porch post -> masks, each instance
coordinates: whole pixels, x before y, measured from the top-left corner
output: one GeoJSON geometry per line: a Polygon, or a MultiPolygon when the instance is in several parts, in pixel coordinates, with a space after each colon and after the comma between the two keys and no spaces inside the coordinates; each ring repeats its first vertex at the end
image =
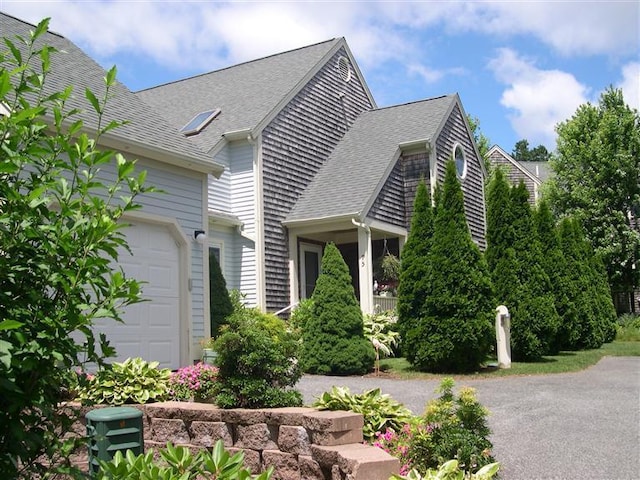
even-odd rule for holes
{"type": "Polygon", "coordinates": [[[300,271],[298,259],[298,236],[289,230],[288,233],[288,245],[289,257],[288,261],[289,269],[290,305],[299,302],[299,273],[300,271]]]}
{"type": "Polygon", "coordinates": [[[363,313],[373,313],[373,279],[372,256],[372,248],[371,233],[370,229],[367,225],[360,223],[358,226],[358,262],[360,299],[360,303],[363,313]]]}

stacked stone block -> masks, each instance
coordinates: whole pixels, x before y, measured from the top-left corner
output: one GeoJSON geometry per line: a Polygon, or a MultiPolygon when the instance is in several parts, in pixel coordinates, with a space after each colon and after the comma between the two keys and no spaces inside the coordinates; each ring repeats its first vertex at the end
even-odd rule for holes
{"type": "Polygon", "coordinates": [[[167,442],[188,447],[194,452],[204,448],[211,449],[220,438],[229,452],[245,451],[245,466],[256,473],[274,466],[273,480],[387,480],[394,473],[399,472],[399,461],[382,450],[363,443],[362,429],[364,424],[362,415],[343,411],[321,411],[311,408],[300,407],[271,409],[238,409],[224,410],[209,404],[180,402],[165,402],[139,406],[143,411],[145,449],[165,447],[167,442]]]}

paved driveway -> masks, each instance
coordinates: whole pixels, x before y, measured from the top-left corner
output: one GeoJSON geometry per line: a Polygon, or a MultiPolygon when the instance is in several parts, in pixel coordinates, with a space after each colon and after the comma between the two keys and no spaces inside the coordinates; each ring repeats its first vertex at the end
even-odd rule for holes
{"type": "MultiPolygon", "coordinates": [[[[476,388],[479,400],[492,412],[489,418],[496,459],[502,463],[501,480],[551,479],[640,480],[640,357],[605,357],[595,366],[581,372],[540,376],[523,376],[481,380],[458,380],[456,386],[466,385],[476,388]]],[[[439,381],[395,380],[366,377],[338,377],[304,376],[297,386],[304,396],[305,403],[310,403],[333,385],[347,385],[355,394],[378,386],[395,399],[403,403],[415,413],[421,413],[427,401],[433,397],[439,381]]]]}

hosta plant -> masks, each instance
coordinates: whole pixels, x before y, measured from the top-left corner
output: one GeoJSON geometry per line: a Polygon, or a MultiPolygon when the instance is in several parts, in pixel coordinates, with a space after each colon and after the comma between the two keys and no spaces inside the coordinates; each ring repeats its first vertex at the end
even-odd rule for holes
{"type": "Polygon", "coordinates": [[[369,444],[375,441],[377,432],[384,432],[389,428],[399,431],[412,417],[412,412],[402,404],[394,400],[388,394],[382,394],[379,388],[366,391],[361,394],[354,394],[346,387],[338,387],[334,386],[330,392],[324,392],[318,400],[312,405],[322,410],[344,410],[362,414],[364,418],[363,437],[369,444]]]}
{"type": "Polygon", "coordinates": [[[201,450],[194,456],[186,446],[174,446],[169,442],[165,448],[159,450],[161,460],[155,461],[155,451],[151,450],[137,456],[129,449],[124,456],[121,451],[116,452],[113,459],[109,461],[100,461],[100,469],[95,478],[101,480],[193,480],[201,478],[208,478],[220,480],[270,480],[273,471],[272,467],[256,476],[252,476],[251,471],[244,466],[244,452],[240,451],[232,456],[225,449],[222,440],[218,440],[211,452],[207,450],[201,450]]]}
{"type": "Polygon", "coordinates": [[[159,362],[147,362],[140,358],[128,358],[122,363],[116,362],[105,368],[98,371],[83,387],[79,393],[79,399],[85,404],[101,404],[118,405],[136,403],[141,404],[167,400],[169,396],[169,381],[171,373],[170,369],[158,369],[159,362]]]}
{"type": "Polygon", "coordinates": [[[414,469],[409,472],[406,476],[394,475],[389,480],[490,480],[495,478],[500,467],[499,463],[492,463],[485,466],[475,473],[466,472],[460,469],[457,460],[449,460],[436,469],[429,469],[423,474],[414,469]]]}

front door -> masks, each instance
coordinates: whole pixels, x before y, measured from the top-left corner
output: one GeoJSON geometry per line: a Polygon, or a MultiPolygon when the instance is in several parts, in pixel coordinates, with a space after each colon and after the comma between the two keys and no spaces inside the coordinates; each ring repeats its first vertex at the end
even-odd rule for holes
{"type": "Polygon", "coordinates": [[[323,250],[322,245],[314,244],[300,243],[300,261],[301,299],[306,299],[311,297],[315,288],[316,282],[320,272],[320,268],[323,250]]]}

